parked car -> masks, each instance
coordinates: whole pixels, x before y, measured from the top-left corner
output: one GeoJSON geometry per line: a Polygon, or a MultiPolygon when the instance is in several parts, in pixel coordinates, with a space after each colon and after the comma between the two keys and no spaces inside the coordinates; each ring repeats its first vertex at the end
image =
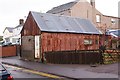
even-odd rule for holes
{"type": "Polygon", "coordinates": [[[5,42],[1,45],[4,46],[8,46],[13,44],[10,42],[5,42]]]}
{"type": "Polygon", "coordinates": [[[0,41],[0,46],[2,46],[4,42],[5,41],[0,41]]]}
{"type": "Polygon", "coordinates": [[[0,63],[0,80],[13,80],[13,76],[12,78],[10,71],[9,73],[4,66],[0,63]]]}

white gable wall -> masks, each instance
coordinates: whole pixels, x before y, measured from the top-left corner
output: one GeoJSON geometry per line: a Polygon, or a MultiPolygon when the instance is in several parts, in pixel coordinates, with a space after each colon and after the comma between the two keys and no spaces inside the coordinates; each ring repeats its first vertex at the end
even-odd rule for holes
{"type": "Polygon", "coordinates": [[[3,39],[5,42],[9,42],[10,41],[10,37],[14,34],[12,33],[11,33],[6,29],[3,34],[3,39]]]}

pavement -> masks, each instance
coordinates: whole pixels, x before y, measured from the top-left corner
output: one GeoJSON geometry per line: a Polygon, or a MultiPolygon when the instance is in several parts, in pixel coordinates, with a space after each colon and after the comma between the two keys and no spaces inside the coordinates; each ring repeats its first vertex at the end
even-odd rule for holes
{"type": "Polygon", "coordinates": [[[48,73],[56,75],[63,77],[65,77],[73,79],[81,79],[83,80],[84,78],[88,79],[92,79],[93,80],[93,78],[99,80],[97,79],[103,80],[101,79],[108,80],[119,80],[118,78],[120,75],[120,73],[118,76],[118,63],[106,65],[97,65],[96,67],[92,67],[89,65],[73,64],[47,64],[49,63],[43,64],[44,63],[35,62],[25,61],[18,58],[20,57],[8,57],[6,58],[1,58],[3,63],[4,63],[20,67],[28,69],[37,71],[42,72],[48,73]]]}

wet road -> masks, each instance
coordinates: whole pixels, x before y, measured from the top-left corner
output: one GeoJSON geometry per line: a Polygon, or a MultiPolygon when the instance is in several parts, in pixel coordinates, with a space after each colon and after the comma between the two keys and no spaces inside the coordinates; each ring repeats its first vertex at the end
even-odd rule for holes
{"type": "Polygon", "coordinates": [[[3,64],[6,69],[10,72],[14,79],[15,80],[72,80],[74,79],[69,79],[67,78],[54,75],[46,73],[36,71],[27,69],[14,66],[6,64],[3,64]]]}
{"type": "Polygon", "coordinates": [[[23,79],[25,78],[26,79],[30,78],[28,79],[33,79],[31,78],[36,79],[46,79],[48,77],[44,77],[37,74],[35,74],[31,72],[26,70],[27,69],[20,68],[13,66],[3,64],[6,68],[12,75],[15,80],[20,79],[24,80],[23,79]]]}

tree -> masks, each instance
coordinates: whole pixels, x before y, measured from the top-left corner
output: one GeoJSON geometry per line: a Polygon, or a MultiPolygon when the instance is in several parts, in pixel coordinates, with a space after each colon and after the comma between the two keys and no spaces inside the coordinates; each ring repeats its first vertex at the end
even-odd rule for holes
{"type": "Polygon", "coordinates": [[[4,40],[3,39],[3,36],[0,36],[0,41],[4,40]]]}

